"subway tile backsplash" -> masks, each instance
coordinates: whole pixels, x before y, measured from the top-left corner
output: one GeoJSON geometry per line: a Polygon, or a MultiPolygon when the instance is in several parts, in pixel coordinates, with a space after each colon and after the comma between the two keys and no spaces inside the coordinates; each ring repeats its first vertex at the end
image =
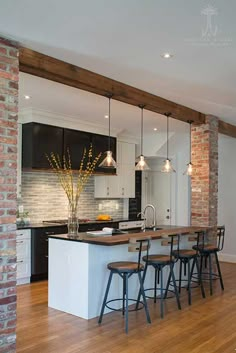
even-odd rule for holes
{"type": "MultiPolygon", "coordinates": [[[[41,171],[32,171],[34,172],[22,171],[22,180],[21,199],[20,203],[24,205],[24,210],[29,212],[29,216],[32,223],[40,222],[45,220],[56,219],[66,219],[68,216],[68,202],[64,191],[59,183],[56,175],[51,172],[41,171]]],[[[95,219],[99,213],[110,214],[112,218],[123,218],[124,204],[123,199],[116,199],[112,200],[104,199],[94,199],[94,177],[92,175],[81,194],[79,202],[79,213],[78,211],[79,218],[84,218],[95,219]]]]}

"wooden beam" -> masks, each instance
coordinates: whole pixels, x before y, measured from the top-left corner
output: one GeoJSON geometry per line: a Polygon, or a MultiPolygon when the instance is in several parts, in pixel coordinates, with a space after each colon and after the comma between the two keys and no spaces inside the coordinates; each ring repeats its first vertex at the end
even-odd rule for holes
{"type": "Polygon", "coordinates": [[[225,122],[221,120],[219,120],[219,124],[218,129],[219,133],[232,137],[236,138],[236,126],[225,122]]]}
{"type": "Polygon", "coordinates": [[[93,93],[104,96],[109,93],[113,93],[113,99],[136,106],[140,104],[145,104],[145,109],[157,113],[164,114],[171,111],[171,117],[186,122],[190,120],[196,123],[205,123],[205,115],[197,111],[136,88],[90,71],[54,58],[34,51],[26,48],[20,48],[19,58],[20,66],[20,71],[57,82],[63,84],[80,89],[93,93]]]}

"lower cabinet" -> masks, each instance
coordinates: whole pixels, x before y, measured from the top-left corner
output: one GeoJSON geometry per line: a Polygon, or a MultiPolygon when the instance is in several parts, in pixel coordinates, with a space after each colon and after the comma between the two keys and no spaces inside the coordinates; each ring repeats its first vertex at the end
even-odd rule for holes
{"type": "Polygon", "coordinates": [[[29,229],[25,229],[23,230],[17,230],[16,235],[16,242],[17,264],[17,284],[25,284],[30,282],[31,270],[31,230],[29,229]]]}
{"type": "Polygon", "coordinates": [[[48,236],[55,234],[62,234],[67,233],[67,225],[63,226],[58,226],[32,229],[31,240],[31,281],[35,281],[49,278],[48,277],[48,236]]]}

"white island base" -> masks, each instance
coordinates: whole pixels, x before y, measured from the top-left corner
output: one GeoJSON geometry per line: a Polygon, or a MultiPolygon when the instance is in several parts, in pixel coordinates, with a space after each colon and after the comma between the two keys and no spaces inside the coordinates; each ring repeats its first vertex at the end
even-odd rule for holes
{"type": "MultiPolygon", "coordinates": [[[[49,279],[48,306],[55,309],[86,319],[90,319],[99,316],[108,278],[109,272],[106,265],[110,262],[119,261],[137,261],[137,253],[128,253],[128,244],[111,246],[106,246],[61,239],[49,238],[49,279]]],[[[117,275],[114,274],[109,294],[108,300],[122,297],[122,279],[117,275]]],[[[138,280],[138,276],[134,275],[129,279],[129,298],[136,299],[139,289],[138,280]]],[[[167,249],[159,244],[161,240],[152,240],[150,253],[165,253],[167,249]]],[[[151,267],[147,273],[145,281],[145,288],[153,287],[154,277],[154,272],[151,267]]],[[[166,282],[168,274],[168,269],[164,268],[164,277],[166,282]]],[[[121,302],[118,302],[116,308],[120,307],[121,302]]],[[[105,313],[110,312],[106,308],[105,313]]],[[[116,304],[112,303],[113,307],[116,304]]]]}

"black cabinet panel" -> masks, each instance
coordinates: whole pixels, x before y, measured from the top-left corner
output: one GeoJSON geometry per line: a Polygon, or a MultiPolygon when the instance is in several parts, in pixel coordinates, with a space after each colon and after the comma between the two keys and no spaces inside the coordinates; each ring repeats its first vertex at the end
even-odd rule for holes
{"type": "MultiPolygon", "coordinates": [[[[62,161],[63,154],[67,155],[67,149],[69,149],[72,165],[72,169],[79,169],[84,150],[85,147],[88,152],[91,142],[93,147],[93,158],[100,153],[102,153],[101,159],[97,165],[95,171],[97,173],[104,173],[115,174],[116,170],[112,168],[100,168],[99,164],[105,156],[105,153],[108,149],[108,136],[81,131],[74,130],[37,123],[28,123],[22,125],[22,167],[25,168],[46,169],[50,169],[46,154],[50,155],[53,151],[62,161]]],[[[110,146],[114,159],[116,159],[116,138],[112,137],[110,139],[110,146]]],[[[87,160],[84,160],[84,168],[86,168],[87,160]]]]}
{"type": "Polygon", "coordinates": [[[27,124],[23,124],[22,131],[22,142],[23,140],[22,149],[22,166],[30,168],[44,168],[49,169],[49,164],[45,154],[51,155],[49,153],[53,152],[61,158],[63,153],[63,128],[47,125],[36,123],[29,123],[27,124]]]}
{"type": "MultiPolygon", "coordinates": [[[[80,163],[82,159],[85,147],[87,152],[87,154],[90,147],[91,139],[91,134],[87,132],[79,131],[68,129],[64,129],[64,152],[67,157],[67,151],[69,150],[71,160],[72,168],[73,169],[79,169],[80,167],[80,163]]],[[[84,161],[84,168],[82,169],[85,169],[87,162],[86,158],[84,161]]]]}
{"type": "MultiPolygon", "coordinates": [[[[95,170],[98,174],[99,172],[104,173],[114,174],[116,173],[116,169],[112,168],[100,168],[99,165],[104,158],[106,157],[106,153],[104,152],[108,151],[109,145],[109,137],[107,136],[96,134],[92,134],[92,143],[93,145],[94,155],[99,155],[97,154],[102,153],[100,160],[97,165],[95,169],[95,170]]],[[[113,156],[113,157],[116,161],[116,138],[112,137],[110,139],[110,148],[112,152],[113,156]]]]}
{"type": "Polygon", "coordinates": [[[135,220],[137,219],[137,214],[141,212],[141,207],[142,189],[142,172],[140,171],[136,171],[135,174],[135,198],[130,198],[129,201],[129,219],[132,220],[132,219],[135,220]]]}
{"type": "Polygon", "coordinates": [[[31,281],[41,280],[43,279],[47,279],[48,275],[48,236],[54,234],[62,234],[67,233],[67,226],[55,226],[57,227],[38,228],[32,229],[31,234],[31,281]]]}

